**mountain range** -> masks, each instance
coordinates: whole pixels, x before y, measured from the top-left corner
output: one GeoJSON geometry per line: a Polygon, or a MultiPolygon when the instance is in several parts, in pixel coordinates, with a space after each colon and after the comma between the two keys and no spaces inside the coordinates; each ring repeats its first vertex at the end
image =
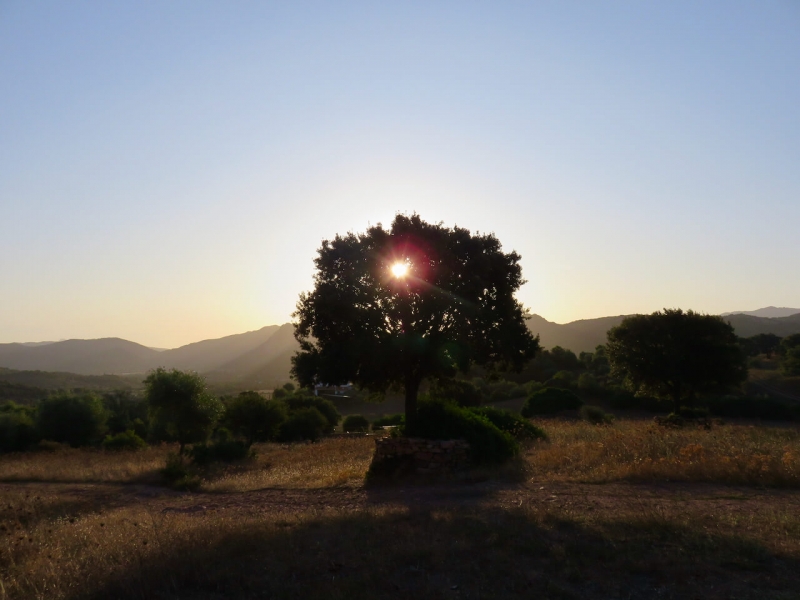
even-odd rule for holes
{"type": "Polygon", "coordinates": [[[291,354],[299,347],[294,339],[292,324],[266,326],[258,330],[194,343],[170,350],[157,350],[121,338],[105,338],[90,340],[67,340],[40,345],[13,343],[0,345],[0,367],[18,370],[74,373],[83,375],[124,374],[141,374],[158,367],[197,371],[203,373],[211,380],[245,380],[254,384],[288,380],[291,354]]]}
{"type": "MultiPolygon", "coordinates": [[[[0,343],[0,368],[30,371],[64,372],[85,375],[110,375],[141,374],[158,367],[192,370],[202,373],[212,382],[240,382],[255,386],[264,386],[289,380],[290,359],[299,347],[293,336],[293,325],[288,324],[267,326],[258,330],[194,343],[170,350],[158,350],[119,338],[107,338],[91,340],[68,340],[44,344],[0,343]]],[[[551,322],[538,315],[532,315],[527,322],[529,329],[540,336],[540,343],[545,348],[560,346],[576,352],[591,351],[598,345],[605,343],[607,331],[621,322],[626,315],[580,320],[564,324],[551,322]]],[[[761,333],[772,333],[782,337],[800,332],[800,311],[789,316],[767,317],[744,313],[732,313],[724,316],[739,336],[748,337],[761,333]]],[[[768,311],[774,307],[759,310],[768,311]]]]}

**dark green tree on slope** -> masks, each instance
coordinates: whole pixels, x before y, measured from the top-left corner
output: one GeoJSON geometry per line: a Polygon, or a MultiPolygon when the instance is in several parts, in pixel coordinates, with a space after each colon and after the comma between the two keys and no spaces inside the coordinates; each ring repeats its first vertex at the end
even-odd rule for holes
{"type": "Polygon", "coordinates": [[[296,313],[296,336],[302,348],[293,358],[293,374],[303,386],[320,382],[334,384],[352,382],[375,393],[384,393],[392,386],[404,388],[406,421],[413,432],[419,386],[426,379],[447,379],[475,364],[498,370],[519,370],[538,350],[539,344],[526,327],[524,309],[513,295],[523,283],[518,253],[502,253],[500,242],[492,235],[473,234],[466,229],[427,223],[418,216],[397,215],[389,230],[380,225],[369,228],[365,234],[349,234],[324,241],[317,254],[314,291],[301,294],[296,313]]]}
{"type": "Polygon", "coordinates": [[[692,406],[697,395],[724,391],[745,381],[747,377],[745,358],[732,326],[720,317],[675,309],[667,309],[648,315],[637,315],[625,318],[620,325],[609,330],[606,349],[613,375],[623,377],[635,388],[658,397],[672,399],[676,413],[684,403],[692,406]]]}

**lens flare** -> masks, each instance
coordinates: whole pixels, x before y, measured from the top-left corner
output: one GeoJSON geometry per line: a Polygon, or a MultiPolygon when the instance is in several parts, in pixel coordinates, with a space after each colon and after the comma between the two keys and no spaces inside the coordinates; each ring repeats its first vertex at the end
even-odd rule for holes
{"type": "Polygon", "coordinates": [[[391,268],[392,275],[396,278],[401,278],[405,277],[408,273],[409,267],[408,263],[403,262],[399,262],[392,265],[391,268]]]}

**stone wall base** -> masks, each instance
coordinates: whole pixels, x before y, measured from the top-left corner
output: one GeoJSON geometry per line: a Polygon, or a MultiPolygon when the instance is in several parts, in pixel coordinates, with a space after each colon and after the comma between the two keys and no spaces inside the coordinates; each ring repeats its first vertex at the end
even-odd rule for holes
{"type": "Polygon", "coordinates": [[[370,471],[377,472],[389,468],[395,470],[401,466],[406,471],[411,471],[421,474],[434,474],[454,471],[468,465],[469,459],[469,444],[463,440],[432,440],[416,438],[401,438],[385,437],[376,439],[376,448],[370,471]]]}

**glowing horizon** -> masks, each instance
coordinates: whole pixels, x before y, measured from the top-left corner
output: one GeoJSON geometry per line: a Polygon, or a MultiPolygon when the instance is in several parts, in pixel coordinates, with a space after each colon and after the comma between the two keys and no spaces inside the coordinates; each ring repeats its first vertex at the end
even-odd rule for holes
{"type": "Polygon", "coordinates": [[[290,321],[299,293],[313,289],[314,260],[321,241],[391,221],[398,212],[496,235],[506,251],[518,251],[526,280],[516,297],[532,312],[557,322],[679,307],[713,314],[769,306],[800,306],[800,280],[795,278],[800,217],[800,70],[800,7],[792,3],[740,5],[733,11],[725,2],[654,4],[534,3],[469,6],[458,3],[230,5],[180,1],[159,5],[124,1],[75,5],[10,2],[0,7],[0,72],[5,92],[0,99],[0,278],[1,284],[0,343],[114,336],[165,349],[290,321]]]}

